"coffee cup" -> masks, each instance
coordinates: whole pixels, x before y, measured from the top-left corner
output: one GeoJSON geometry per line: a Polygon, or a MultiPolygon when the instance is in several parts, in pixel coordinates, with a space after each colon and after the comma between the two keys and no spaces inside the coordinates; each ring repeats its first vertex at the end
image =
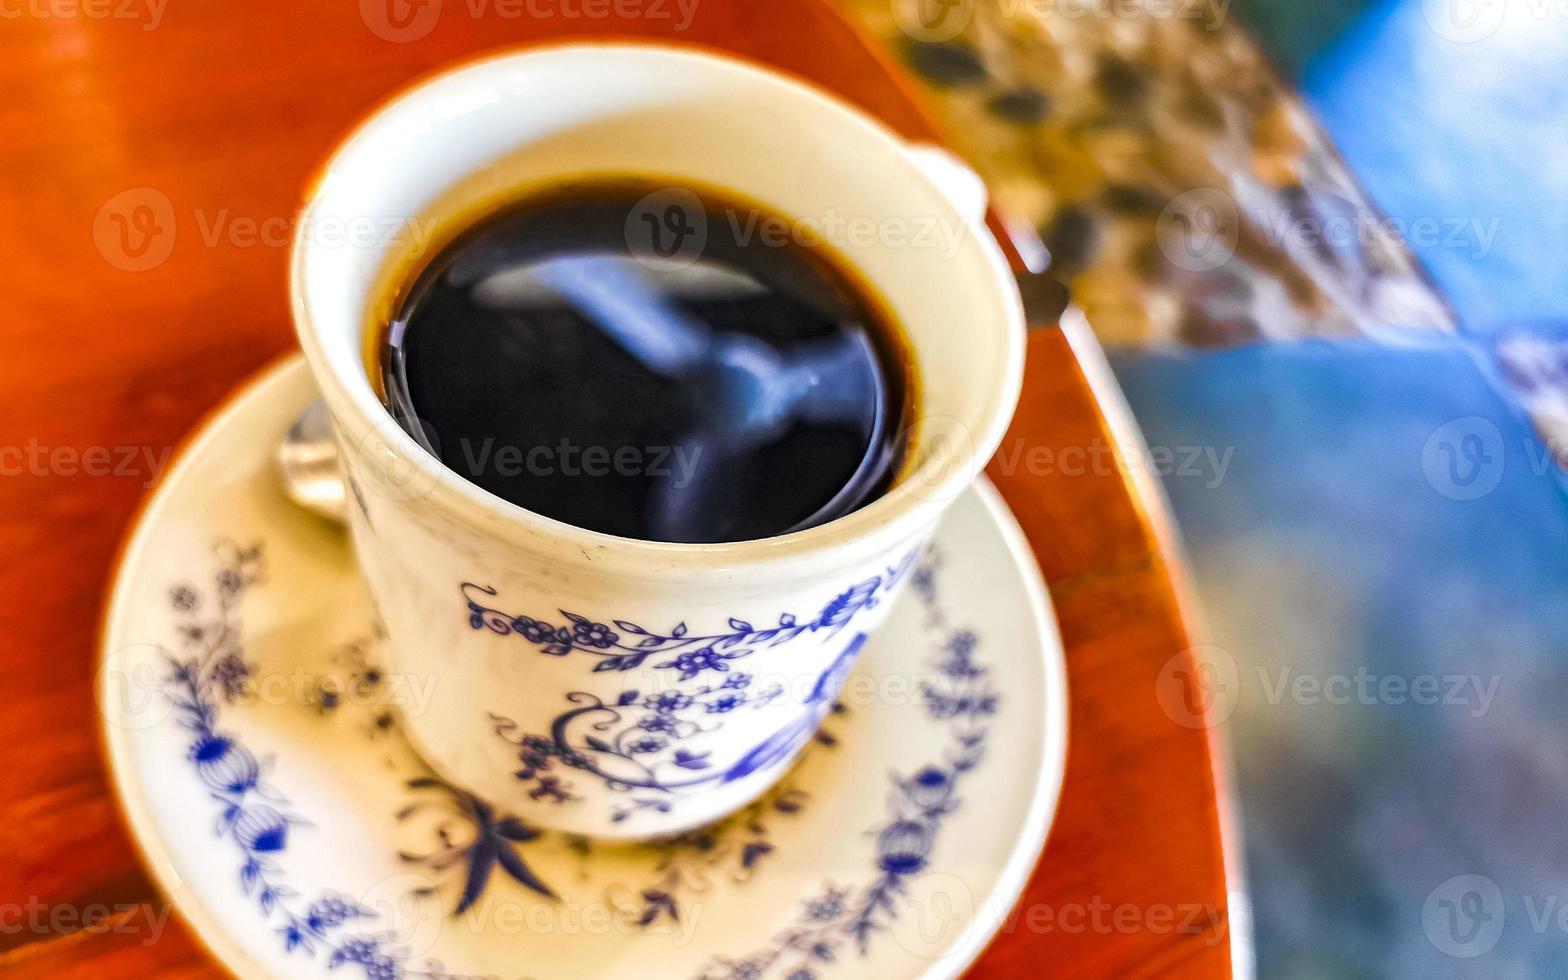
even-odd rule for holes
{"type": "Polygon", "coordinates": [[[402,720],[412,744],[444,779],[539,826],[610,839],[680,834],[756,800],[789,767],[829,711],[857,655],[883,620],[947,505],[977,477],[1011,419],[1021,380],[1024,327],[1018,292],[1001,252],[984,227],[984,194],[974,174],[940,149],[911,145],[856,109],[778,72],[696,49],[617,43],[542,48],[480,60],[415,85],[373,114],[331,156],[304,214],[292,259],[292,300],[298,335],[333,422],[349,493],[353,548],[386,631],[385,670],[435,679],[427,705],[402,720]],[[459,228],[516,189],[614,173],[642,173],[735,190],[820,230],[836,218],[862,230],[828,243],[880,296],[904,333],[915,372],[905,464],[893,485],[874,501],[827,523],[769,538],[716,544],[675,544],[618,537],[565,524],[495,497],[446,467],[387,413],[366,360],[367,338],[384,325],[389,279],[406,274],[411,258],[407,235],[321,235],[327,227],[459,228]]]}

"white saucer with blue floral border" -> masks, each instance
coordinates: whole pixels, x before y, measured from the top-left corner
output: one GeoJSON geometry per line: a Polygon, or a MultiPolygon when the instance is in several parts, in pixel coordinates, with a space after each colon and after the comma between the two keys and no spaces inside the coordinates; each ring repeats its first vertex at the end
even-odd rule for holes
{"type": "MultiPolygon", "coordinates": [[[[751,980],[946,977],[961,973],[999,927],[1034,867],[1053,817],[1066,763],[1066,697],[1063,652],[1039,574],[1019,529],[992,489],[980,484],[955,503],[890,619],[869,643],[835,710],[801,761],[765,797],[721,823],[668,841],[614,845],[541,830],[434,776],[400,736],[400,713],[420,709],[420,679],[391,677],[376,667],[380,634],[342,531],[288,502],[273,471],[272,450],[316,390],[302,362],[294,358],[265,373],[206,423],[142,513],[118,568],[105,626],[98,692],[115,779],[131,827],[157,880],[220,961],[242,977],[733,978],[751,980]]],[[[518,748],[519,776],[547,792],[549,774],[571,768],[570,755],[523,739],[518,748]]]]}

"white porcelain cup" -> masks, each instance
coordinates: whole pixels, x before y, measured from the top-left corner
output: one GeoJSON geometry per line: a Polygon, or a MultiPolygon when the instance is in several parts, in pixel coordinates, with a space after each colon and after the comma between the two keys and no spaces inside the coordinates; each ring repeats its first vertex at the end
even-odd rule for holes
{"type": "Polygon", "coordinates": [[[865,115],[780,73],[695,50],[632,44],[591,44],[537,49],[473,63],[419,84],[372,115],[333,156],[299,225],[291,286],[298,333],[335,425],[353,501],[350,524],[357,556],[388,634],[387,671],[432,682],[428,706],[403,718],[408,736],[442,778],[529,822],[574,833],[625,838],[672,834],[714,820],[758,797],[790,765],[830,708],[858,650],[878,624],[946,506],[975,478],[1003,435],[1020,387],[1024,324],[1015,282],[982,221],[984,195],[974,174],[940,151],[911,147],[865,115]],[[762,540],[717,544],[672,544],[626,539],[569,526],[496,498],[442,465],[390,419],[366,371],[367,337],[387,316],[387,283],[408,272],[409,229],[456,225],[524,188],[603,174],[652,175],[730,189],[815,232],[875,290],[904,331],[915,362],[914,419],[904,474],[885,495],[830,523],[762,540]]]}

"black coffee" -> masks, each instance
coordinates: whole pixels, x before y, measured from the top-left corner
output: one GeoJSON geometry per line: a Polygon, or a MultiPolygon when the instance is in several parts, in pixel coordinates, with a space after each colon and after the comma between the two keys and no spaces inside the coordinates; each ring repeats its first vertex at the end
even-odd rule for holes
{"type": "Polygon", "coordinates": [[[415,278],[380,342],[380,368],[386,404],[401,424],[450,468],[499,497],[572,525],[628,537],[672,542],[722,542],[762,538],[819,524],[851,512],[887,490],[902,455],[911,367],[891,323],[855,282],[797,227],[737,199],[638,179],[590,180],[510,207],[463,233],[415,278]]]}

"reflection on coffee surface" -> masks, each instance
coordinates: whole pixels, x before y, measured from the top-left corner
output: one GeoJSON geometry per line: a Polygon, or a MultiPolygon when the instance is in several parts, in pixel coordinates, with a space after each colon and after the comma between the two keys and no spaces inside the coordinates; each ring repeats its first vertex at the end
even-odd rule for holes
{"type": "Polygon", "coordinates": [[[904,455],[912,369],[896,326],[839,261],[811,241],[759,235],[770,215],[732,196],[628,178],[588,180],[513,204],[462,233],[406,285],[395,315],[377,340],[382,389],[393,417],[450,469],[500,498],[572,525],[632,538],[677,542],[740,542],[809,527],[849,513],[886,492],[904,455]]]}

